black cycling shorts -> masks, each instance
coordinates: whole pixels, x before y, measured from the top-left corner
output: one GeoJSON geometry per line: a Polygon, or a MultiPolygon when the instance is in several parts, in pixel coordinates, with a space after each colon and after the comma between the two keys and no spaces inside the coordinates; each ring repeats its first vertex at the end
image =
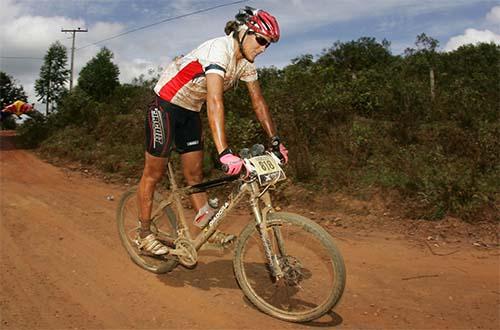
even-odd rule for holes
{"type": "Polygon", "coordinates": [[[169,157],[171,150],[174,149],[181,154],[189,152],[203,150],[202,131],[202,125],[199,112],[188,110],[164,100],[156,96],[156,101],[150,105],[146,116],[145,125],[146,139],[145,143],[146,151],[152,155],[158,157],[169,157]]]}

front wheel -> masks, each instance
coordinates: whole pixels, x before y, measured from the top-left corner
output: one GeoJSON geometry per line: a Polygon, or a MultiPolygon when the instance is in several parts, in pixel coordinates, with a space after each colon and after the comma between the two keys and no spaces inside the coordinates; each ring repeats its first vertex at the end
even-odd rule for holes
{"type": "Polygon", "coordinates": [[[272,316],[286,321],[297,322],[306,322],[320,317],[325,314],[335,306],[341,298],[345,286],[346,274],[343,259],[332,238],[325,229],[309,219],[292,213],[277,212],[268,214],[267,223],[267,230],[270,240],[272,252],[277,256],[277,260],[283,273],[282,277],[277,280],[271,273],[267,263],[262,241],[259,233],[254,222],[247,225],[240,235],[236,243],[235,254],[233,262],[235,274],[239,284],[246,297],[260,310],[272,316]]]}
{"type": "MultiPolygon", "coordinates": [[[[137,196],[136,187],[126,192],[122,197],[119,203],[116,217],[119,234],[122,244],[134,262],[141,267],[151,272],[159,274],[168,272],[174,269],[179,262],[175,259],[166,259],[169,257],[155,256],[144,254],[138,247],[137,241],[139,227],[138,216],[137,196]]],[[[170,206],[166,204],[160,193],[156,192],[154,194],[152,209],[152,221],[151,230],[161,242],[173,248],[173,242],[177,237],[177,223],[175,215],[170,206]]]]}

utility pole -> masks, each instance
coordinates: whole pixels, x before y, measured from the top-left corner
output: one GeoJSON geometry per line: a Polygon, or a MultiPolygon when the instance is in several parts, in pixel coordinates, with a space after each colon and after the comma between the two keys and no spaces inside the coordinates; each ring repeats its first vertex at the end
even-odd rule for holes
{"type": "Polygon", "coordinates": [[[48,77],[47,81],[48,87],[46,98],[46,114],[47,116],[50,112],[49,113],[50,95],[50,91],[51,85],[50,87],[51,73],[51,61],[52,63],[51,59],[49,62],[48,73],[48,77]]]}
{"type": "Polygon", "coordinates": [[[86,29],[81,29],[79,26],[78,29],[70,29],[72,30],[66,29],[62,29],[61,32],[71,32],[73,36],[72,37],[72,41],[71,60],[70,81],[70,85],[69,89],[70,91],[72,90],[73,82],[74,59],[75,43],[75,38],[76,32],[88,32],[88,30],[86,29]]]}

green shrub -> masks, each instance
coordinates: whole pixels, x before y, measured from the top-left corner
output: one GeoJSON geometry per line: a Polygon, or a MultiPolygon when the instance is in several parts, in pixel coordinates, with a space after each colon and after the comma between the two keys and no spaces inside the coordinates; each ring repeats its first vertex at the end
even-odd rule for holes
{"type": "Polygon", "coordinates": [[[39,147],[42,142],[49,137],[50,133],[50,125],[46,117],[39,113],[35,113],[37,114],[32,114],[31,118],[27,119],[17,130],[17,140],[20,145],[25,148],[35,148],[39,147]]]}
{"type": "MultiPolygon", "coordinates": [[[[437,53],[434,49],[414,50],[403,56],[390,55],[387,40],[380,43],[372,38],[361,38],[352,42],[337,42],[316,59],[309,54],[298,57],[282,70],[272,67],[259,70],[260,84],[280,136],[290,151],[287,172],[294,182],[311,187],[359,192],[380,188],[399,192],[403,205],[398,208],[407,211],[407,215],[414,218],[439,219],[447,215],[454,215],[470,221],[478,221],[494,214],[499,203],[498,184],[500,180],[499,107],[498,70],[491,70],[499,65],[500,47],[493,44],[470,45],[448,53],[437,53]],[[431,97],[429,73],[432,68],[436,78],[435,96],[431,97]]],[[[152,80],[141,86],[121,85],[99,102],[77,87],[58,104],[58,111],[48,117],[26,122],[20,129],[20,138],[28,145],[35,146],[43,141],[41,150],[50,155],[82,161],[108,172],[138,177],[143,165],[144,145],[144,113],[153,96],[151,90],[143,86],[151,86],[152,80]]],[[[267,143],[267,137],[256,118],[244,83],[240,82],[224,95],[226,135],[229,145],[235,150],[257,143],[267,143]]],[[[205,145],[204,172],[208,175],[217,162],[217,155],[206,116],[206,109],[202,109],[205,145]]]]}
{"type": "Polygon", "coordinates": [[[12,114],[11,116],[8,116],[4,117],[0,123],[1,126],[0,126],[2,130],[12,130],[16,129],[17,125],[16,124],[15,118],[12,114]]]}

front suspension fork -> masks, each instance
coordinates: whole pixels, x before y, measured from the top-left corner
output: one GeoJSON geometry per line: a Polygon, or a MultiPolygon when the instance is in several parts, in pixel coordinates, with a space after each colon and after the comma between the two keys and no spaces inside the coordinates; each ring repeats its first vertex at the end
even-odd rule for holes
{"type": "MultiPolygon", "coordinates": [[[[270,204],[270,198],[267,192],[262,199],[265,204],[265,208],[262,210],[260,206],[260,200],[258,197],[251,199],[251,204],[252,210],[254,214],[257,225],[256,226],[260,236],[263,246],[268,266],[270,270],[273,277],[277,280],[283,277],[283,272],[279,263],[278,256],[273,252],[272,245],[267,226],[267,214],[272,208],[270,204]]],[[[276,241],[281,245],[281,237],[276,241]]],[[[258,187],[253,187],[251,188],[255,189],[258,187]]],[[[281,247],[279,246],[279,247],[281,251],[281,247]]]]}

